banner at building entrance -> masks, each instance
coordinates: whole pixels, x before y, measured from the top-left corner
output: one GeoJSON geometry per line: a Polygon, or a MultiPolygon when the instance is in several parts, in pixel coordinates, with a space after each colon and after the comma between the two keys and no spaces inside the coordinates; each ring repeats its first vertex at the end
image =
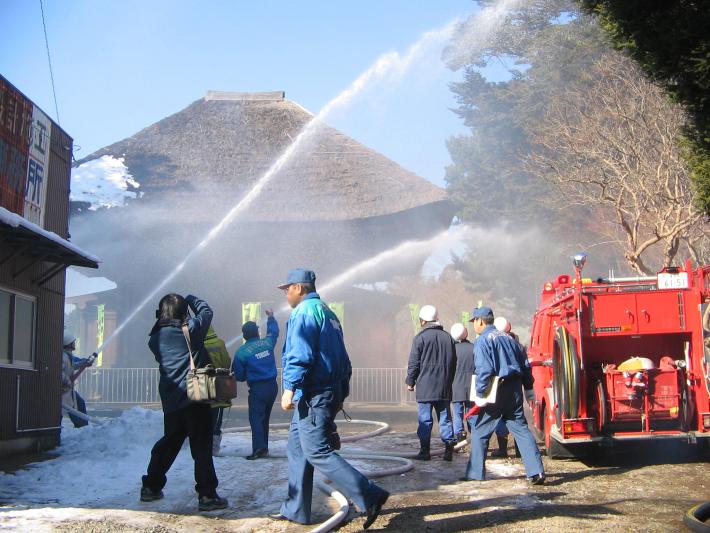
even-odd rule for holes
{"type": "Polygon", "coordinates": [[[344,302],[328,302],[328,306],[333,312],[337,317],[340,323],[343,330],[345,329],[344,318],[344,302]]]}
{"type": "Polygon", "coordinates": [[[242,305],[242,324],[248,321],[252,321],[259,324],[261,317],[261,302],[243,302],[242,305]]]}
{"type": "MultiPolygon", "coordinates": [[[[101,304],[97,306],[98,311],[97,324],[97,346],[101,347],[104,342],[105,328],[105,305],[101,304]]],[[[97,367],[102,367],[102,356],[103,352],[101,350],[98,354],[96,362],[97,367]]]]}
{"type": "Polygon", "coordinates": [[[412,323],[415,335],[420,331],[419,312],[422,305],[416,304],[411,304],[410,302],[409,307],[412,323]]]}

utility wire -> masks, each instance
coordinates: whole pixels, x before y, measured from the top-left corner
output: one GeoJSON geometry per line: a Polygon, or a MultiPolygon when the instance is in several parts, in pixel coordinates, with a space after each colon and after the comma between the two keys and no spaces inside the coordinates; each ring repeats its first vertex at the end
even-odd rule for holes
{"type": "Polygon", "coordinates": [[[57,100],[51,58],[46,26],[44,11],[43,6],[43,0],[39,0],[41,10],[43,27],[44,33],[47,56],[48,60],[50,77],[54,101],[55,111],[58,125],[60,121],[57,100]]]}

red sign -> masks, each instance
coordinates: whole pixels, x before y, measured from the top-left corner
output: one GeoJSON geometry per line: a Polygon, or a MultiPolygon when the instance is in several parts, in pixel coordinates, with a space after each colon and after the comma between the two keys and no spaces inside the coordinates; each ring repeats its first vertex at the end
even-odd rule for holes
{"type": "Polygon", "coordinates": [[[0,76],[0,206],[23,216],[29,153],[33,107],[32,103],[3,78],[0,76]]]}

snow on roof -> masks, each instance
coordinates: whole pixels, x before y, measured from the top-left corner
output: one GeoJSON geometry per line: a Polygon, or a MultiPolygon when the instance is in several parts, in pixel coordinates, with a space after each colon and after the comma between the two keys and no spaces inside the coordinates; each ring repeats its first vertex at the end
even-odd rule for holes
{"type": "Polygon", "coordinates": [[[16,228],[21,227],[43,237],[72,252],[77,254],[90,261],[97,263],[102,262],[99,258],[87,252],[76,246],[67,240],[62,238],[57,234],[44,229],[30,222],[19,215],[4,208],[0,207],[0,223],[16,228]]]}
{"type": "Polygon", "coordinates": [[[72,201],[87,202],[91,204],[90,210],[95,210],[101,207],[119,207],[124,205],[127,198],[136,198],[139,194],[131,189],[137,189],[141,185],[136,181],[125,166],[123,157],[114,157],[109,154],[104,156],[88,161],[73,169],[71,179],[71,192],[70,197],[72,201]]]}
{"type": "Polygon", "coordinates": [[[66,274],[66,281],[65,298],[71,298],[98,293],[116,289],[118,285],[113,281],[104,277],[90,277],[83,274],[79,271],[73,268],[68,268],[66,274]]]}

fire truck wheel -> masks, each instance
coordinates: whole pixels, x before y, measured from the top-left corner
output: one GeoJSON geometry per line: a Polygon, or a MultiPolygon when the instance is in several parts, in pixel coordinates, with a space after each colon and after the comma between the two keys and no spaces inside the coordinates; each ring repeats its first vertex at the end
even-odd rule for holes
{"type": "Polygon", "coordinates": [[[681,406],[680,405],[681,413],[681,429],[684,431],[690,431],[693,419],[693,402],[689,401],[688,395],[688,391],[686,387],[684,382],[680,385],[681,396],[680,400],[681,406]]]}
{"type": "Polygon", "coordinates": [[[697,505],[688,510],[685,515],[683,521],[686,527],[692,531],[697,532],[710,532],[710,526],[707,522],[710,517],[710,502],[706,502],[697,505]]]}
{"type": "Polygon", "coordinates": [[[604,382],[598,380],[596,388],[597,415],[597,430],[600,434],[604,432],[606,424],[608,423],[608,418],[607,397],[604,382]]]}
{"type": "Polygon", "coordinates": [[[708,450],[710,450],[710,438],[698,438],[695,444],[695,450],[698,457],[703,458],[708,454],[708,450]]]}

